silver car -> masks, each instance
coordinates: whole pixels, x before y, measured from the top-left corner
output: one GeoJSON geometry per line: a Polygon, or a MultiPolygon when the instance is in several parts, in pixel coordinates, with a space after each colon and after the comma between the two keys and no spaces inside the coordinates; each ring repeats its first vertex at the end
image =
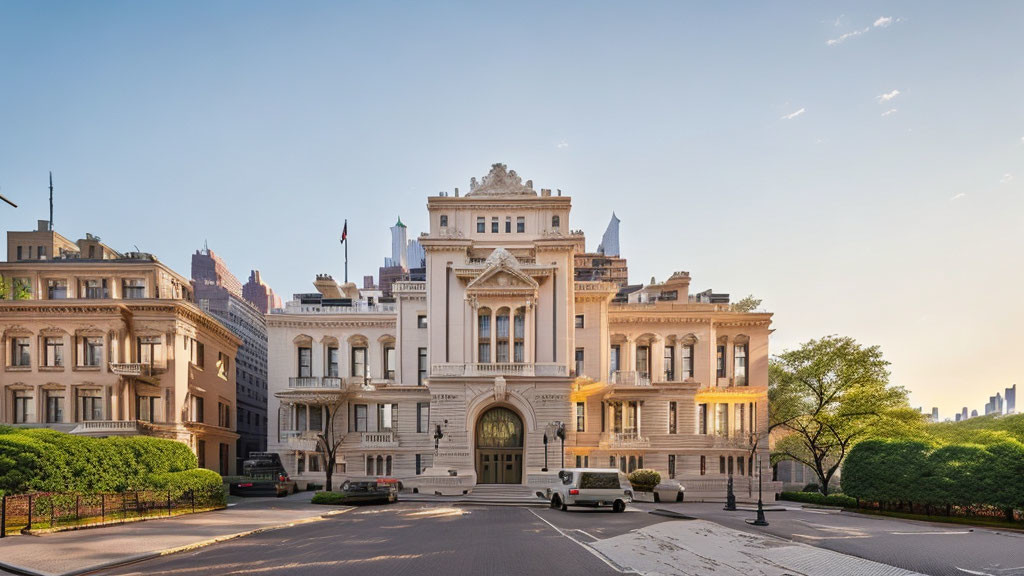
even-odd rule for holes
{"type": "Polygon", "coordinates": [[[538,496],[549,500],[551,508],[557,508],[565,511],[570,506],[579,506],[596,507],[611,506],[614,512],[624,512],[627,503],[632,502],[632,488],[625,474],[616,469],[571,468],[560,470],[558,474],[559,482],[553,485],[544,492],[537,492],[538,496]]]}

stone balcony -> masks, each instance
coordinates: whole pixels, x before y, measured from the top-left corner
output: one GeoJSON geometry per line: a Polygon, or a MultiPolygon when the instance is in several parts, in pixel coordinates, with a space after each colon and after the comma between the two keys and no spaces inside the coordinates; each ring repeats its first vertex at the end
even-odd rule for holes
{"type": "Polygon", "coordinates": [[[650,439],[639,435],[638,431],[627,431],[623,432],[606,432],[602,433],[599,444],[601,449],[617,449],[628,450],[645,449],[650,448],[650,439]]]}
{"type": "Polygon", "coordinates": [[[76,426],[71,432],[72,434],[98,436],[123,436],[144,435],[148,433],[152,430],[152,425],[147,422],[136,420],[91,420],[87,421],[78,422],[76,426]]]}
{"type": "Polygon", "coordinates": [[[393,449],[398,447],[398,435],[393,431],[386,430],[377,432],[360,432],[360,448],[365,449],[393,449]]]}
{"type": "Polygon", "coordinates": [[[305,451],[316,451],[317,447],[317,431],[282,431],[281,434],[282,439],[290,449],[305,451]]]}
{"type": "Polygon", "coordinates": [[[289,377],[288,389],[314,390],[318,389],[333,390],[340,390],[342,386],[342,379],[337,377],[289,377]]]}
{"type": "Polygon", "coordinates": [[[564,364],[548,363],[449,363],[431,365],[431,376],[446,377],[472,377],[515,376],[538,377],[568,377],[568,369],[564,364]]]}
{"type": "Polygon", "coordinates": [[[612,371],[610,375],[610,383],[614,385],[627,386],[651,386],[651,379],[649,374],[632,371],[612,371]]]}

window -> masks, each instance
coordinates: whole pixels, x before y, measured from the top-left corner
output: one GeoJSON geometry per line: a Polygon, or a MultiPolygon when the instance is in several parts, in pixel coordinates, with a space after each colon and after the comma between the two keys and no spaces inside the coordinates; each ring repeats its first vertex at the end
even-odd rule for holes
{"type": "Polygon", "coordinates": [[[396,426],[398,404],[377,404],[377,431],[379,432],[390,431],[396,426]]]}
{"type": "Polygon", "coordinates": [[[708,405],[706,403],[698,405],[698,428],[697,433],[707,435],[707,429],[708,405]]]}
{"type": "Polygon", "coordinates": [[[137,278],[131,279],[127,278],[122,280],[122,299],[141,299],[145,298],[145,279],[137,278]]]}
{"type": "Polygon", "coordinates": [[[431,466],[432,460],[432,455],[428,454],[416,454],[415,458],[416,462],[416,474],[418,475],[422,474],[425,470],[431,466]]]}
{"type": "Polygon", "coordinates": [[[52,300],[57,299],[67,299],[67,280],[47,280],[47,298],[52,300]]]}
{"type": "Polygon", "coordinates": [[[517,217],[516,224],[516,233],[525,233],[525,217],[519,216],[521,217],[517,217]]]}
{"type": "Polygon", "coordinates": [[[499,218],[497,217],[492,217],[491,222],[491,233],[498,233],[499,231],[499,218]]]}
{"type": "Polygon", "coordinates": [[[424,384],[427,379],[427,348],[421,346],[418,350],[418,377],[417,384],[421,386],[424,384]]]}
{"type": "Polygon", "coordinates": [[[27,367],[31,365],[30,348],[30,338],[26,337],[15,337],[11,339],[11,351],[10,362],[11,366],[22,366],[27,367]]]}
{"type": "Polygon", "coordinates": [[[223,379],[229,379],[229,374],[231,358],[227,355],[221,352],[218,352],[218,359],[217,364],[218,376],[223,379]]]}
{"type": "Polygon", "coordinates": [[[636,349],[636,369],[638,377],[645,378],[650,377],[650,348],[647,346],[638,346],[636,349]]]}
{"type": "Polygon", "coordinates": [[[511,233],[511,217],[506,217],[505,226],[505,233],[511,233]]]}
{"type": "Polygon", "coordinates": [[[674,381],[675,377],[674,367],[675,361],[675,346],[665,346],[664,353],[664,379],[669,382],[674,381]]]}
{"type": "Polygon", "coordinates": [[[699,473],[701,476],[706,475],[706,456],[701,455],[703,456],[700,456],[700,460],[699,473]]]}
{"type": "Polygon", "coordinates": [[[194,339],[188,339],[191,345],[190,354],[190,362],[198,368],[204,368],[204,345],[196,340],[194,339]]]}
{"type": "Polygon", "coordinates": [[[417,405],[417,433],[424,433],[429,431],[429,412],[430,406],[429,402],[419,402],[417,405]]]}
{"type": "Polygon", "coordinates": [[[222,402],[218,402],[218,426],[226,428],[231,428],[231,419],[230,406],[222,402]]]}
{"type": "Polygon", "coordinates": [[[368,431],[368,414],[367,405],[363,404],[356,404],[354,407],[354,421],[355,431],[360,432],[364,432],[368,431]]]}
{"type": "Polygon", "coordinates": [[[496,362],[501,363],[505,363],[509,362],[509,318],[508,309],[500,309],[495,319],[496,323],[496,362]]]}
{"type": "Polygon", "coordinates": [[[734,370],[735,386],[747,386],[747,345],[745,344],[736,344],[734,347],[734,370]]]}
{"type": "Polygon", "coordinates": [[[668,429],[669,434],[677,434],[677,403],[678,402],[674,401],[669,402],[668,429]]]}
{"type": "Polygon", "coordinates": [[[717,378],[726,378],[725,350],[725,345],[717,345],[717,378]]]}
{"type": "Polygon", "coordinates": [[[576,348],[575,353],[575,375],[578,377],[583,375],[584,371],[584,348],[576,348]]]}
{"type": "Polygon", "coordinates": [[[310,453],[307,460],[308,464],[308,470],[311,472],[316,472],[320,471],[320,458],[318,453],[310,453]]]}
{"type": "Polygon", "coordinates": [[[396,361],[395,348],[392,346],[384,346],[384,378],[388,380],[394,380],[396,371],[396,361]]]}
{"type": "Polygon", "coordinates": [[[50,367],[60,367],[64,366],[63,342],[63,337],[46,337],[44,340],[44,357],[43,366],[50,367]]]}
{"type": "Polygon", "coordinates": [[[46,247],[41,245],[38,249],[38,257],[40,260],[45,259],[46,255],[46,247]]]}
{"type": "Polygon", "coordinates": [[[17,424],[35,422],[35,400],[31,391],[23,391],[19,390],[14,392],[14,423],[17,424]]]}
{"type": "Polygon", "coordinates": [[[559,228],[560,226],[560,218],[558,215],[554,215],[553,217],[552,215],[552,220],[551,224],[552,228],[559,228]]]}
{"type": "Polygon", "coordinates": [[[199,423],[204,422],[204,415],[205,409],[204,402],[204,398],[200,396],[193,396],[191,404],[191,421],[199,423]]]}
{"type": "Polygon", "coordinates": [[[584,328],[584,315],[580,314],[576,315],[575,316],[575,328],[580,329],[584,328]]]}
{"type": "Polygon", "coordinates": [[[136,396],[136,419],[149,422],[156,422],[158,414],[159,408],[158,404],[159,398],[151,396],[136,396]]]}
{"type": "Polygon", "coordinates": [[[513,350],[513,362],[521,363],[525,361],[524,356],[525,311],[523,308],[519,308],[515,311],[514,320],[514,332],[513,337],[514,341],[513,350]]]}
{"type": "Polygon", "coordinates": [[[22,249],[24,248],[21,246],[17,246],[17,254],[16,259],[18,260],[22,260],[23,258],[22,249]]]}
{"type": "Polygon", "coordinates": [[[485,227],[486,225],[484,217],[480,216],[481,217],[477,217],[477,224],[476,222],[477,233],[485,233],[486,229],[485,227]]]}
{"type": "Polygon", "coordinates": [[[418,315],[417,318],[417,327],[423,329],[427,328],[428,324],[427,323],[427,316],[425,315],[418,315]]]}
{"type": "Polygon", "coordinates": [[[720,474],[725,474],[726,472],[726,462],[725,464],[726,459],[725,456],[720,456],[719,459],[719,464],[720,474]]]}
{"type": "Polygon", "coordinates": [[[741,434],[745,433],[746,420],[745,415],[745,411],[746,405],[741,403],[739,404],[735,404],[734,412],[735,418],[734,420],[737,431],[741,434]]]}
{"type": "Polygon", "coordinates": [[[668,457],[668,472],[670,480],[676,478],[676,459],[675,455],[670,454],[668,457]]]}
{"type": "Polygon", "coordinates": [[[448,216],[446,215],[440,215],[440,226],[443,227],[447,227],[448,225],[448,216]]]}
{"type": "Polygon", "coordinates": [[[576,402],[576,432],[585,432],[585,402],[576,402]]]}
{"type": "Polygon", "coordinates": [[[339,350],[337,346],[327,347],[327,365],[326,376],[335,378],[340,377],[339,364],[339,350]]]}
{"type": "Polygon", "coordinates": [[[681,350],[682,354],[682,359],[681,374],[684,379],[692,378],[694,374],[693,359],[694,346],[691,344],[689,345],[684,345],[681,350]]]}
{"type": "Polygon", "coordinates": [[[721,403],[716,405],[716,434],[725,437],[729,436],[729,417],[728,404],[721,403]]]}
{"type": "Polygon", "coordinates": [[[65,401],[63,396],[50,392],[46,396],[47,420],[48,423],[60,423],[64,421],[64,405],[65,401]]]}
{"type": "Polygon", "coordinates": [[[104,299],[109,297],[106,279],[91,279],[82,281],[79,294],[79,298],[94,299],[104,299]]]}
{"type": "Polygon", "coordinates": [[[727,472],[729,475],[733,475],[734,471],[734,457],[729,455],[728,460],[727,472]]]}
{"type": "Polygon", "coordinates": [[[206,444],[205,440],[197,440],[197,445],[196,452],[197,450],[198,468],[206,468],[206,444]]]}
{"type": "Polygon", "coordinates": [[[82,351],[81,366],[97,367],[101,365],[103,356],[103,341],[102,337],[84,337],[82,340],[83,346],[82,351]]]}
{"type": "Polygon", "coordinates": [[[610,372],[613,373],[619,371],[621,347],[618,345],[612,345],[610,352],[609,364],[610,372]]]}
{"type": "Polygon", "coordinates": [[[307,347],[298,347],[298,377],[311,377],[311,348],[307,347]]]}
{"type": "Polygon", "coordinates": [[[367,371],[367,349],[364,347],[352,347],[352,371],[351,376],[365,378],[368,376],[367,371]]]}
{"type": "Polygon", "coordinates": [[[138,356],[138,362],[144,364],[151,366],[157,362],[160,351],[161,342],[159,336],[137,337],[138,356]]]}
{"type": "Polygon", "coordinates": [[[744,466],[745,461],[743,457],[738,457],[737,460],[738,474],[741,476],[745,475],[744,466]]]}
{"type": "Polygon", "coordinates": [[[226,476],[229,474],[230,462],[230,452],[229,445],[225,443],[219,443],[219,467],[221,476],[226,476]]]}
{"type": "Polygon", "coordinates": [[[79,415],[81,421],[95,421],[103,419],[102,400],[99,391],[79,391],[79,415]]]}
{"type": "Polygon", "coordinates": [[[491,316],[489,309],[484,308],[479,311],[478,318],[478,357],[477,361],[480,363],[487,363],[491,362],[490,338],[491,316]]]}

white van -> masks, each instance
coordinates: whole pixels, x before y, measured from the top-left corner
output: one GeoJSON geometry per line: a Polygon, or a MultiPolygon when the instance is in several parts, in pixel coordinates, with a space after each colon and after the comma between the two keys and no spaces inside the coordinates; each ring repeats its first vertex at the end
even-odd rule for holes
{"type": "Polygon", "coordinates": [[[546,493],[538,492],[538,496],[548,499],[551,507],[565,511],[570,506],[581,506],[596,507],[611,506],[614,512],[624,512],[627,503],[632,502],[632,488],[625,474],[616,469],[570,468],[560,470],[558,474],[559,482],[547,489],[546,493]]]}

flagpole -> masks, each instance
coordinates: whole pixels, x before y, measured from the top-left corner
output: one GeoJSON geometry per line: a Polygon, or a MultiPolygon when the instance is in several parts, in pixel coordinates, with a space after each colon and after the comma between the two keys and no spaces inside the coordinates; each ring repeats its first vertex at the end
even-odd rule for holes
{"type": "MultiPolygon", "coordinates": [[[[346,233],[345,244],[345,251],[344,258],[345,256],[344,273],[344,280],[347,285],[348,281],[348,246],[347,235],[346,233]]],[[[344,224],[344,229],[347,233],[347,218],[344,224]]]]}

